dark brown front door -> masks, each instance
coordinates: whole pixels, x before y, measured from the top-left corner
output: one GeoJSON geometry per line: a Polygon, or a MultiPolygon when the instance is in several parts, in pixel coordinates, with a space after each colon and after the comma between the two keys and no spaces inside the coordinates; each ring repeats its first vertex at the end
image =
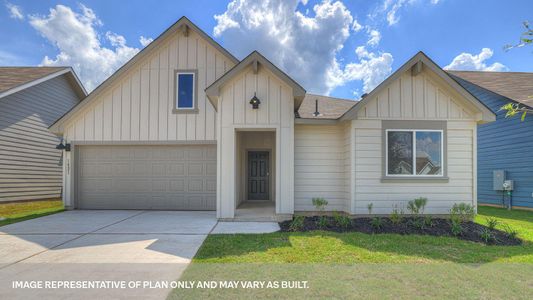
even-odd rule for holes
{"type": "Polygon", "coordinates": [[[269,152],[265,151],[249,151],[248,154],[248,200],[269,200],[269,152]]]}

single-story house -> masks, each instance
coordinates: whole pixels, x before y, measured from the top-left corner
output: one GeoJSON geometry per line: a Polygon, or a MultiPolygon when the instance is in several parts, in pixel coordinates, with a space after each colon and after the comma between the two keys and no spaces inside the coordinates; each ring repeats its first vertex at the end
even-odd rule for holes
{"type": "Polygon", "coordinates": [[[218,219],[240,219],[250,214],[267,215],[270,211],[277,219],[291,217],[295,212],[313,211],[312,197],[324,197],[329,203],[325,210],[346,212],[351,215],[367,214],[367,204],[373,203],[373,214],[385,214],[417,197],[428,197],[427,214],[446,214],[454,203],[477,204],[476,124],[494,121],[495,115],[424,54],[418,53],[372,91],[356,102],[308,94],[304,88],[256,50],[240,61],[184,16],[98,87],[83,101],[51,126],[51,130],[64,138],[72,150],[64,152],[64,200],[66,206],[76,209],[146,209],[215,210],[218,219]]]}
{"type": "Polygon", "coordinates": [[[511,72],[448,71],[460,84],[487,106],[496,114],[496,122],[478,125],[478,197],[481,204],[495,205],[508,207],[510,205],[521,208],[533,208],[533,119],[532,115],[527,115],[523,122],[519,121],[522,115],[511,118],[505,118],[506,111],[500,110],[502,106],[510,102],[517,103],[526,108],[533,109],[533,73],[511,72]],[[503,190],[502,181],[497,178],[501,174],[502,180],[513,180],[512,192],[503,190]]]}
{"type": "Polygon", "coordinates": [[[86,92],[71,68],[65,67],[0,67],[0,202],[57,198],[61,197],[62,181],[62,163],[63,151],[55,149],[59,142],[58,137],[48,130],[49,126],[86,96],[86,92]]]}

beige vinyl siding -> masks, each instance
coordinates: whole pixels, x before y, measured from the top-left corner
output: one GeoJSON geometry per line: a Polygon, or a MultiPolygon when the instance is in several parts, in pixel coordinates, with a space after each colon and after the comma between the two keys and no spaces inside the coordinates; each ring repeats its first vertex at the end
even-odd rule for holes
{"type": "Polygon", "coordinates": [[[353,154],[355,159],[352,182],[353,196],[351,213],[356,214],[368,214],[367,204],[373,203],[373,214],[389,214],[395,205],[405,208],[408,201],[418,197],[429,198],[426,213],[447,214],[454,203],[477,204],[476,183],[476,117],[473,106],[463,98],[445,82],[426,68],[419,74],[413,77],[409,70],[392,82],[362,108],[358,113],[357,119],[353,121],[353,154]],[[448,179],[439,181],[409,180],[396,181],[382,180],[384,159],[383,155],[382,120],[447,120],[447,158],[448,179]]]}
{"type": "Polygon", "coordinates": [[[66,77],[63,75],[0,99],[0,201],[10,201],[55,198],[61,196],[62,166],[62,158],[61,151],[54,149],[58,142],[58,138],[48,130],[48,126],[61,116],[79,101],[78,97],[66,77]]]}
{"type": "Polygon", "coordinates": [[[218,158],[219,184],[217,188],[217,193],[219,198],[217,212],[219,218],[233,218],[235,203],[240,188],[235,184],[236,172],[236,137],[238,131],[275,131],[275,159],[275,190],[276,212],[280,214],[292,214],[294,207],[294,102],[292,88],[267,69],[260,65],[255,75],[251,67],[246,68],[237,76],[225,84],[222,88],[218,100],[219,124],[217,141],[218,147],[218,158]],[[254,110],[249,103],[255,92],[261,103],[259,109],[254,110]]]}
{"type": "Polygon", "coordinates": [[[178,32],[165,40],[151,55],[146,57],[100,94],[93,103],[76,114],[65,126],[65,136],[68,140],[79,141],[212,141],[216,139],[216,112],[206,97],[204,89],[231,68],[233,64],[229,59],[217,50],[195,32],[191,30],[187,37],[178,32]],[[198,113],[173,113],[175,102],[174,96],[175,82],[174,71],[179,70],[198,70],[197,87],[198,113]]]}
{"type": "Polygon", "coordinates": [[[373,213],[390,213],[395,203],[405,208],[408,201],[418,197],[428,197],[427,213],[446,214],[453,204],[461,202],[475,204],[475,182],[474,178],[475,167],[474,163],[475,157],[475,135],[476,123],[472,121],[449,121],[447,130],[448,146],[448,182],[436,182],[416,180],[409,182],[382,182],[382,130],[380,121],[358,120],[356,124],[355,135],[355,158],[357,162],[355,173],[355,214],[368,214],[367,205],[373,202],[373,213]]]}
{"type": "Polygon", "coordinates": [[[412,76],[410,72],[406,72],[375,96],[358,113],[357,119],[423,119],[456,120],[473,119],[473,106],[461,97],[458,93],[447,86],[442,79],[438,77],[426,70],[416,76],[412,76]]]}
{"type": "Polygon", "coordinates": [[[312,197],[323,197],[329,202],[325,210],[332,211],[344,211],[347,207],[346,180],[346,147],[345,124],[339,125],[295,125],[295,152],[294,156],[295,174],[295,211],[315,211],[316,209],[312,204],[312,197]]]}

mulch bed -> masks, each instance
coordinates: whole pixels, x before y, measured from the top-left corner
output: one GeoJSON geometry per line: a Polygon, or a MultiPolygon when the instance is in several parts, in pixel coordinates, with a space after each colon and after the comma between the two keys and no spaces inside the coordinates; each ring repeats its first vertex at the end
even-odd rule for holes
{"type": "MultiPolygon", "coordinates": [[[[463,240],[478,242],[491,245],[513,246],[522,244],[521,239],[509,237],[507,233],[496,229],[492,230],[483,225],[472,222],[468,222],[462,223],[462,233],[456,237],[452,234],[450,221],[448,219],[436,218],[432,218],[432,225],[420,228],[412,224],[416,218],[407,217],[402,219],[401,224],[393,224],[390,219],[385,217],[381,218],[383,226],[379,229],[375,229],[371,224],[372,218],[360,218],[352,219],[348,227],[341,227],[336,224],[333,217],[326,217],[328,221],[325,227],[319,229],[318,222],[320,217],[314,216],[312,217],[305,217],[303,227],[295,231],[302,232],[317,230],[321,230],[337,232],[358,232],[370,234],[384,234],[388,233],[406,235],[415,234],[437,236],[453,236],[463,240]],[[492,237],[487,243],[481,236],[481,232],[488,230],[492,233],[492,237]]],[[[293,232],[290,227],[292,221],[285,221],[279,223],[282,232],[293,232]]]]}

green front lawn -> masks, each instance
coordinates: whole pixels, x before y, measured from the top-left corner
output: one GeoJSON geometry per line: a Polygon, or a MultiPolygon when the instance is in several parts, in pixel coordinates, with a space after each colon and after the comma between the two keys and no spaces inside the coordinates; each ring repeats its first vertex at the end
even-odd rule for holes
{"type": "Polygon", "coordinates": [[[0,217],[5,218],[5,220],[0,220],[0,226],[40,217],[51,214],[59,212],[64,210],[62,200],[58,199],[41,201],[18,202],[14,203],[0,204],[0,217]]]}
{"type": "Polygon", "coordinates": [[[525,298],[533,292],[533,212],[513,211],[489,207],[480,207],[475,222],[485,223],[488,217],[493,217],[517,230],[520,238],[524,240],[523,246],[489,246],[448,237],[385,234],[337,233],[320,231],[301,233],[282,233],[243,235],[209,235],[181,280],[273,280],[289,279],[309,281],[310,289],[176,289],[170,298],[207,297],[267,297],[302,297],[409,298],[413,297],[462,298],[525,298]]]}

